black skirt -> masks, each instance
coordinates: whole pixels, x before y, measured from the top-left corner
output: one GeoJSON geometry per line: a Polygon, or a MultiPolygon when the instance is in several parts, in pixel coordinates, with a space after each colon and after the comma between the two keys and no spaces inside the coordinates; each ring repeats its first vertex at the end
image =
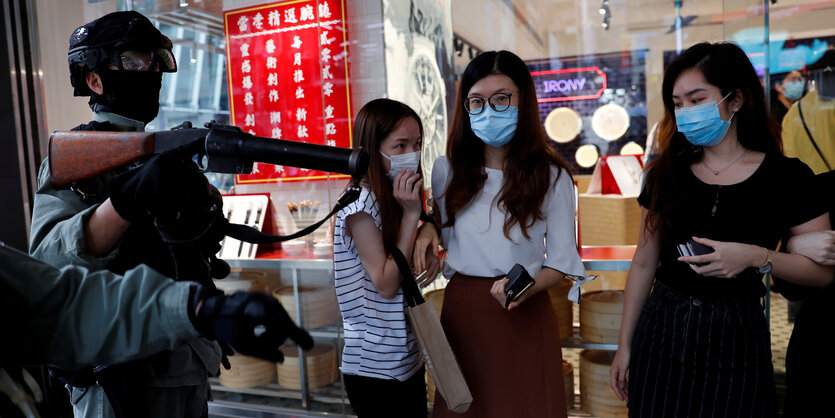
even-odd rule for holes
{"type": "Polygon", "coordinates": [[[753,298],[708,299],[678,294],[663,284],[656,282],[639,318],[632,341],[628,383],[629,405],[629,417],[776,417],[776,395],[770,343],[770,333],[760,300],[753,298]]]}

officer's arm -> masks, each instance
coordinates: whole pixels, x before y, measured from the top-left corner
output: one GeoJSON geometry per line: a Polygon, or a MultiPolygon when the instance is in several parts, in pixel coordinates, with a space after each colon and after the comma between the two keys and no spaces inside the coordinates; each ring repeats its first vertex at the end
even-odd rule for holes
{"type": "MultiPolygon", "coordinates": [[[[89,251],[85,230],[90,219],[96,215],[101,205],[91,205],[85,202],[71,189],[54,189],[49,181],[50,174],[47,160],[44,160],[40,168],[38,178],[39,186],[35,195],[30,235],[29,253],[36,258],[57,267],[61,267],[72,264],[98,269],[104,268],[116,255],[116,249],[104,255],[94,255],[89,251]]],[[[108,228],[95,228],[97,220],[90,229],[101,232],[108,228]]],[[[114,225],[114,234],[119,225],[114,225]]],[[[97,245],[101,248],[105,245],[97,245]]]]}
{"type": "Polygon", "coordinates": [[[194,285],[186,282],[175,282],[144,266],[129,270],[123,278],[107,271],[90,272],[85,268],[70,266],[60,269],[47,265],[10,248],[0,245],[0,314],[8,326],[2,327],[10,332],[3,339],[9,343],[0,344],[0,358],[26,364],[47,363],[61,368],[74,369],[93,364],[112,364],[145,357],[173,347],[177,341],[197,336],[197,332],[189,320],[187,310],[189,293],[194,285]]]}
{"type": "Polygon", "coordinates": [[[93,257],[103,257],[111,253],[118,243],[122,236],[131,224],[120,216],[116,211],[113,206],[110,199],[108,199],[96,208],[84,224],[84,237],[86,244],[86,252],[93,257]]]}

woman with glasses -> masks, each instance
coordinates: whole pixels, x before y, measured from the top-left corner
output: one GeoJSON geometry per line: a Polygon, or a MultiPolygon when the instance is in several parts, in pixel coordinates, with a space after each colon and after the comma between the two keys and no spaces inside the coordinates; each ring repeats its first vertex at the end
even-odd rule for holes
{"type": "MultiPolygon", "coordinates": [[[[568,275],[584,276],[585,272],[576,248],[574,228],[575,210],[573,181],[565,163],[548,145],[540,119],[532,77],[526,65],[519,57],[508,51],[485,52],[472,60],[463,73],[446,156],[435,161],[432,177],[435,214],[441,221],[443,243],[448,253],[444,273],[450,280],[445,292],[441,321],[473,396],[473,402],[465,417],[566,417],[566,404],[561,365],[561,349],[556,317],[547,290],[568,275]],[[517,262],[535,279],[535,285],[507,306],[506,275],[517,262]]],[[[433,229],[425,228],[416,247],[416,268],[421,271],[427,241],[433,229]]],[[[439,393],[435,398],[434,417],[460,416],[449,411],[439,393]]]]}
{"type": "Polygon", "coordinates": [[[618,349],[610,370],[612,388],[627,404],[631,417],[771,417],[777,415],[776,395],[768,324],[761,300],[768,293],[763,278],[770,273],[788,281],[822,288],[832,281],[833,271],[800,255],[772,252],[782,237],[830,228],[826,210],[813,185],[814,175],[804,163],[782,154],[779,127],[767,113],[764,93],[752,63],[740,47],[729,43],[700,43],[688,49],[667,67],[661,87],[668,129],[660,131],[659,141],[667,146],[648,169],[646,185],[637,201],[643,206],[638,245],[627,279],[618,349]],[[689,248],[696,256],[679,254],[689,248]]]}

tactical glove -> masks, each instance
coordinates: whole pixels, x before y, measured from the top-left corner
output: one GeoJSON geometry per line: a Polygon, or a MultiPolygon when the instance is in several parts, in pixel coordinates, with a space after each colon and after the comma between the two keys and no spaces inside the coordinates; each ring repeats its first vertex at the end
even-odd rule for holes
{"type": "Polygon", "coordinates": [[[108,181],[108,191],[111,202],[119,215],[128,221],[133,222],[151,215],[164,216],[169,219],[182,219],[182,214],[196,208],[204,210],[212,205],[212,195],[208,181],[204,175],[198,171],[196,164],[188,158],[188,154],[179,149],[154,156],[142,165],[116,175],[108,181]]]}
{"type": "Polygon", "coordinates": [[[221,340],[242,354],[256,357],[273,362],[284,362],[280,347],[288,337],[305,349],[312,349],[314,342],[305,330],[298,328],[281,305],[275,298],[261,292],[240,292],[230,295],[217,294],[208,296],[200,287],[192,296],[188,313],[193,313],[196,306],[200,305],[192,321],[199,332],[207,338],[221,340]]]}

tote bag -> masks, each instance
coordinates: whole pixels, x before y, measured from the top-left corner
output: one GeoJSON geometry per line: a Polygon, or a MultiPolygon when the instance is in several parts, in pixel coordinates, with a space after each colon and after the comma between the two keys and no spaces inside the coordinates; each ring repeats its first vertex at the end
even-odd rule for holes
{"type": "Polygon", "coordinates": [[[432,302],[424,300],[411,272],[409,265],[401,251],[395,247],[391,249],[391,253],[403,278],[401,286],[408,307],[407,312],[410,324],[419,342],[427,366],[434,380],[436,389],[445,400],[450,411],[457,413],[463,413],[467,411],[472,403],[472,396],[456,359],[443,330],[436,310],[432,302]]]}

